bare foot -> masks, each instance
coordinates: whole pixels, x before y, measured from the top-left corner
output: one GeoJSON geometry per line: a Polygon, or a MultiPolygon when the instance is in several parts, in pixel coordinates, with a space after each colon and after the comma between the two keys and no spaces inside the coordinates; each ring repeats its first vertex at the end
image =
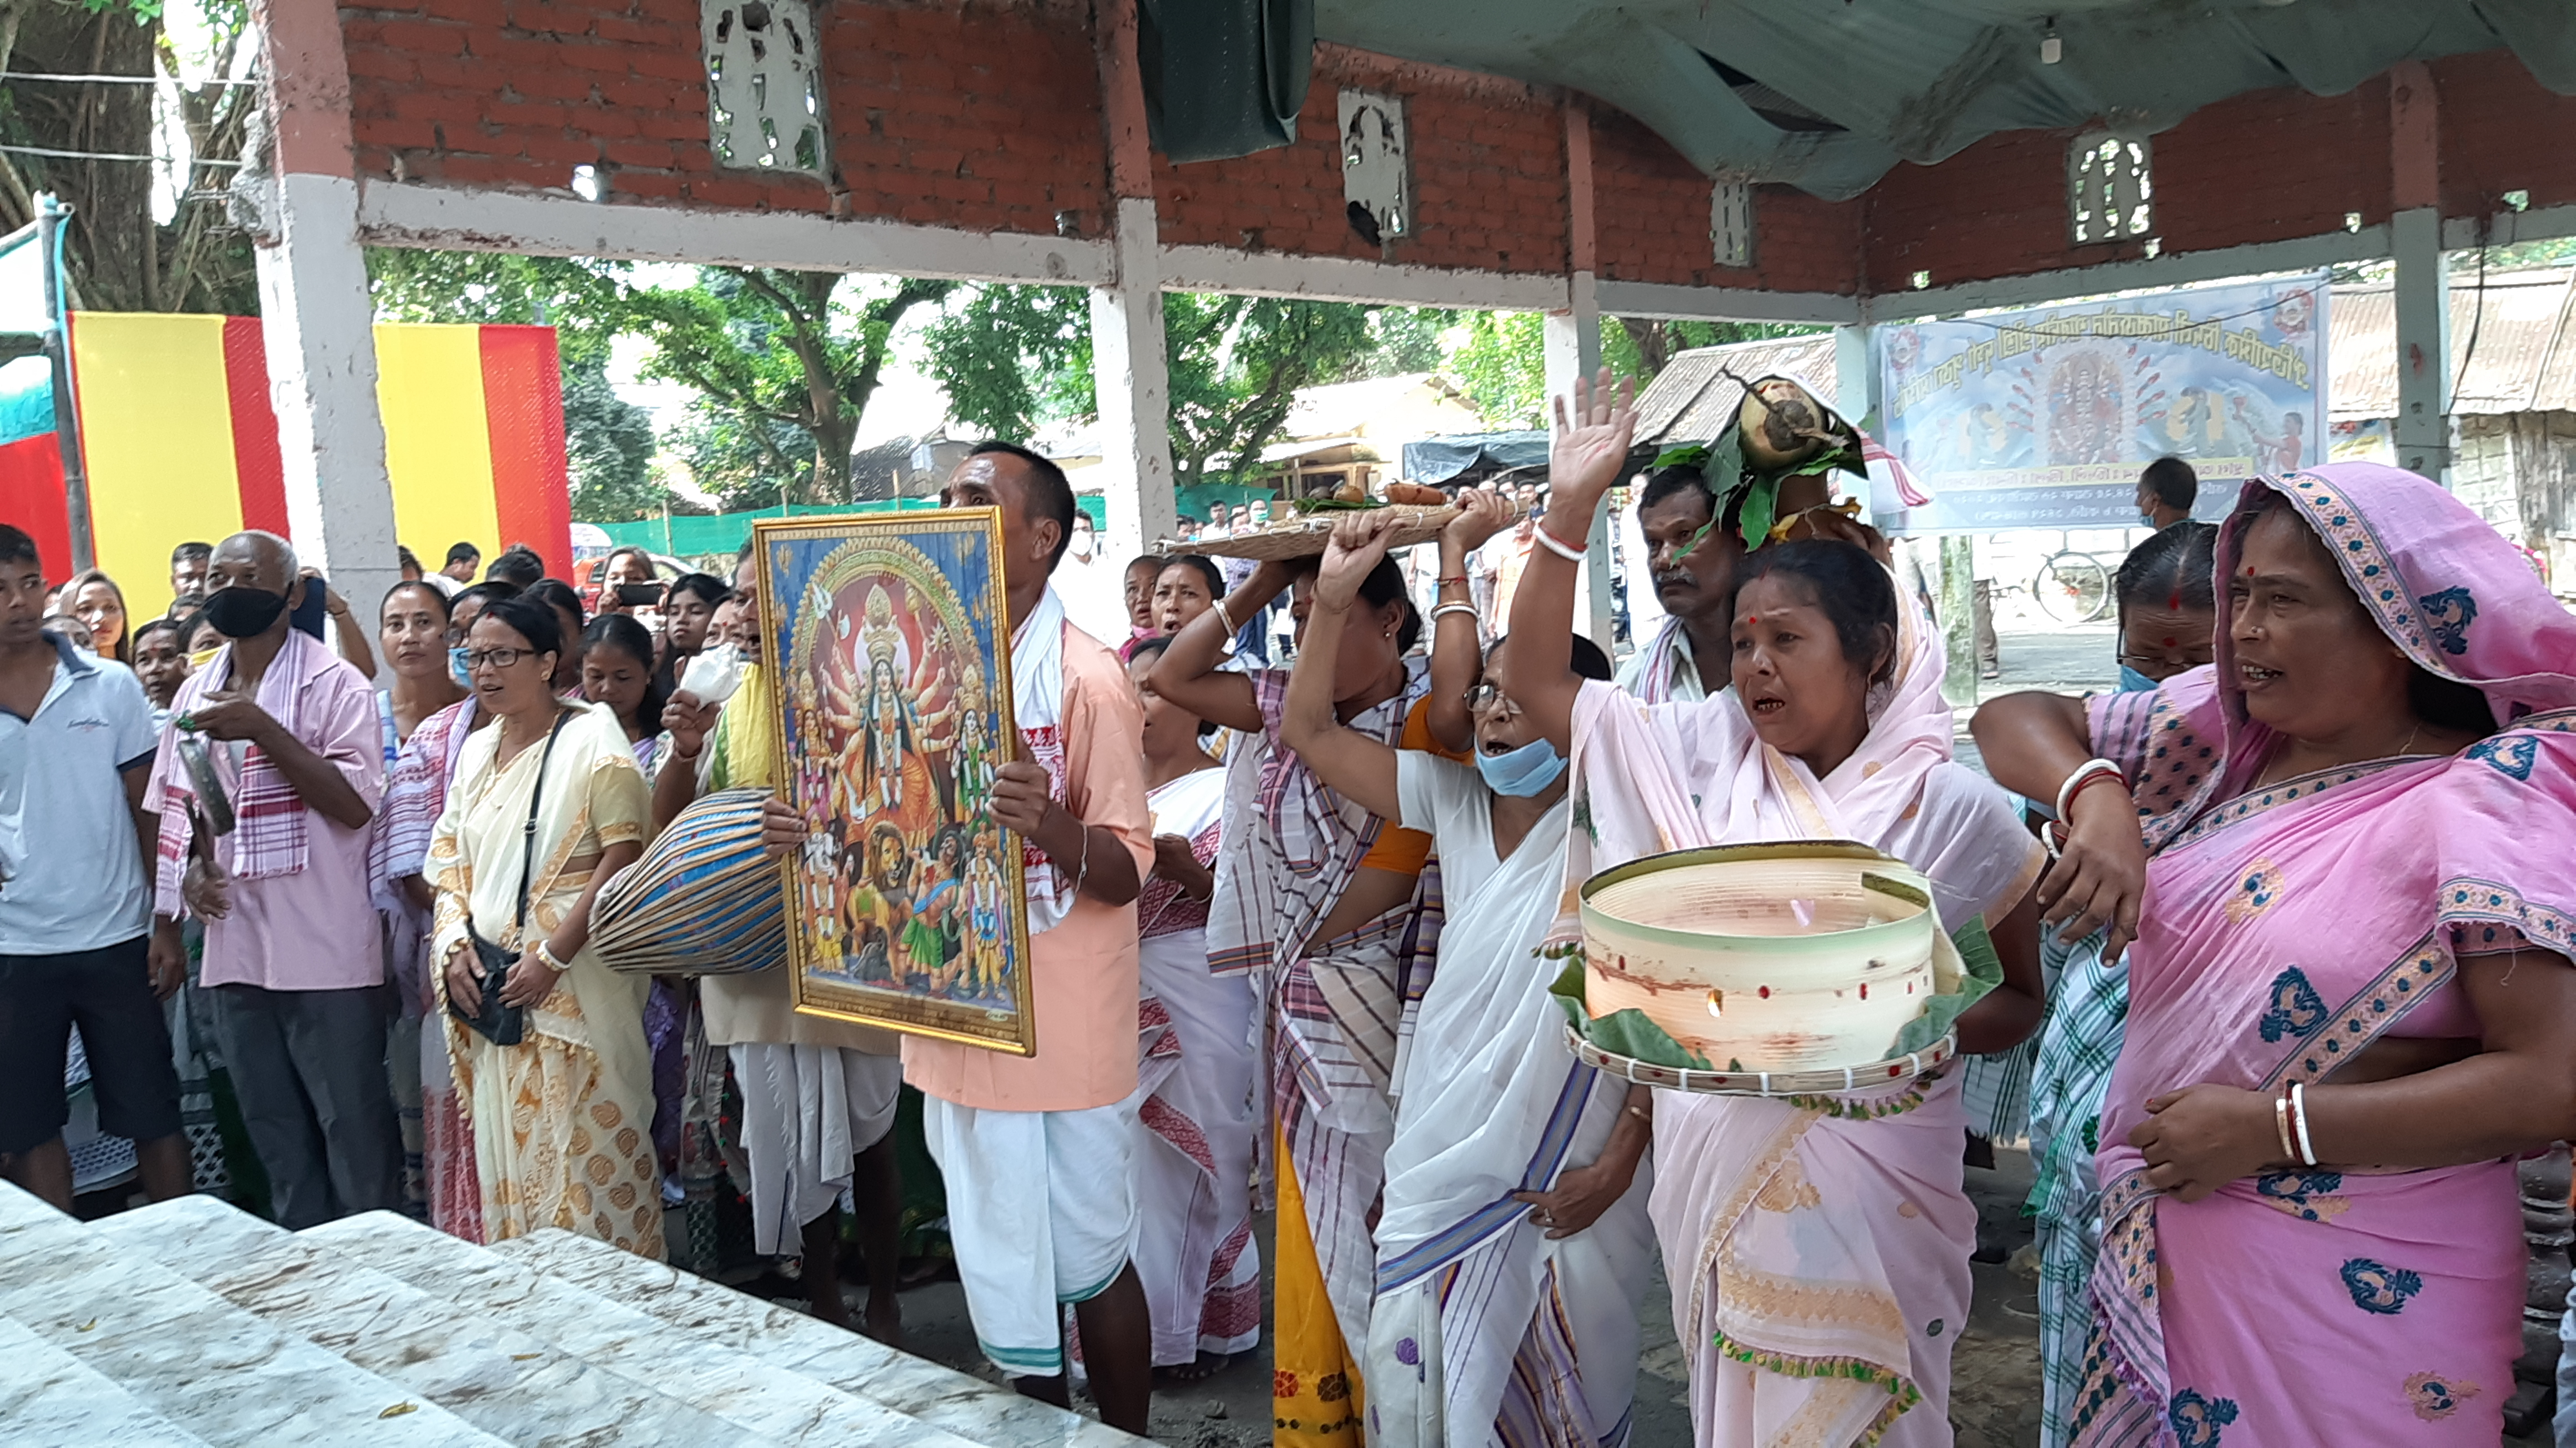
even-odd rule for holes
{"type": "Polygon", "coordinates": [[[871,1293],[865,1310],[864,1325],[860,1330],[870,1337],[890,1347],[900,1349],[905,1345],[900,1303],[893,1295],[871,1293]]]}
{"type": "Polygon", "coordinates": [[[1232,1360],[1232,1356],[1201,1351],[1191,1364],[1157,1367],[1156,1372],[1158,1379],[1178,1383],[1192,1383],[1204,1380],[1223,1370],[1232,1360]]]}

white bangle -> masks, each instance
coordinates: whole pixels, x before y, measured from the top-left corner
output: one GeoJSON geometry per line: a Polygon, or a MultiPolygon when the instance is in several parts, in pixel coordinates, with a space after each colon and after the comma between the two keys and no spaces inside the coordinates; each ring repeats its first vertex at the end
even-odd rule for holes
{"type": "Polygon", "coordinates": [[[1226,657],[1233,657],[1238,649],[1237,636],[1241,628],[1234,623],[1226,606],[1226,598],[1220,597],[1212,601],[1212,605],[1224,629],[1221,645],[1221,654],[1226,657]]]}
{"type": "Polygon", "coordinates": [[[2068,813],[2074,793],[2092,776],[2107,773],[2118,779],[2125,785],[2125,773],[2117,763],[2098,757],[2085,761],[2063,781],[2055,799],[2055,817],[2062,822],[2068,822],[2068,813]]]}
{"type": "Polygon", "coordinates": [[[1588,555],[1584,549],[1569,545],[1558,538],[1542,524],[1533,529],[1533,535],[1537,541],[1561,558],[1579,564],[1586,562],[1588,555]]]}
{"type": "Polygon", "coordinates": [[[2313,1168],[2319,1165],[2311,1140],[2304,1104],[2304,1083],[2295,1083],[2291,1088],[2291,1117],[2294,1124],[2300,1160],[2303,1165],[2313,1168]]]}
{"type": "Polygon", "coordinates": [[[1445,615],[1452,613],[1464,613],[1472,619],[1478,618],[1476,607],[1470,603],[1453,601],[1438,605],[1431,612],[1431,618],[1435,624],[1445,615]]]}

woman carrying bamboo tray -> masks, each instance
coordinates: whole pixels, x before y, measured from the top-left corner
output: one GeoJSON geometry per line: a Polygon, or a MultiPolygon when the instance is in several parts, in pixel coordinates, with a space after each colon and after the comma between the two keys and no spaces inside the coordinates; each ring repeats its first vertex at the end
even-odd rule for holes
{"type": "MultiPolygon", "coordinates": [[[[1652,706],[1569,672],[1565,655],[1580,542],[1625,460],[1636,419],[1628,390],[1613,403],[1605,370],[1597,393],[1577,382],[1572,419],[1558,400],[1551,504],[1513,611],[1508,686],[1545,736],[1570,753],[1576,815],[1556,939],[1575,938],[1574,890],[1600,869],[1673,848],[1799,838],[1860,840],[1927,875],[1944,930],[1984,919],[2003,963],[2003,982],[1956,1019],[1962,1051],[2007,1050],[2037,1026],[2041,1009],[2032,887],[2043,858],[1998,789],[1952,762],[1939,640],[1862,547],[1825,538],[1773,543],[1767,517],[1778,486],[1736,486],[1735,468],[1718,468],[1717,523],[1752,535],[1734,615],[1733,691],[1705,701],[1652,706]]],[[[1959,1176],[1964,1123],[1957,1072],[1938,1070],[1884,1087],[1797,1098],[1665,1094],[1656,1102],[1652,1215],[1675,1294],[1675,1331],[1690,1354],[1691,1408],[1699,1444],[1948,1445],[1949,1352],[1968,1314],[1975,1217],[1959,1176]]]]}
{"type": "MultiPolygon", "coordinates": [[[[1279,1445],[1360,1443],[1363,1403],[1359,1355],[1365,1343],[1376,1263],[1370,1233],[1394,1119],[1387,1092],[1395,1061],[1407,965],[1421,913],[1429,837],[1398,828],[1322,784],[1280,736],[1288,670],[1224,671],[1238,625],[1294,584],[1291,612],[1302,628],[1313,607],[1314,569],[1274,560],[1175,635],[1146,681],[1155,694],[1200,718],[1243,732],[1228,756],[1224,816],[1231,821],[1217,862],[1208,936],[1210,970],[1251,974],[1260,994],[1259,1113],[1278,1192],[1274,1415],[1279,1445]]],[[[1421,629],[1395,562],[1383,559],[1362,583],[1331,688],[1339,721],[1382,742],[1432,748],[1434,708],[1456,715],[1448,737],[1462,735],[1466,676],[1437,689],[1429,670],[1407,659],[1421,629]]]]}

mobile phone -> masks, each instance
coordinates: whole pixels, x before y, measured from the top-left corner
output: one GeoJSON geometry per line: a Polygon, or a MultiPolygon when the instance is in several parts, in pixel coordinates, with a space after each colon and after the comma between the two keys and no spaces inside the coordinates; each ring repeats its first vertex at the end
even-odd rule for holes
{"type": "Polygon", "coordinates": [[[620,584],[616,591],[618,602],[630,606],[646,606],[657,605],[663,599],[664,587],[660,583],[620,584]]]}

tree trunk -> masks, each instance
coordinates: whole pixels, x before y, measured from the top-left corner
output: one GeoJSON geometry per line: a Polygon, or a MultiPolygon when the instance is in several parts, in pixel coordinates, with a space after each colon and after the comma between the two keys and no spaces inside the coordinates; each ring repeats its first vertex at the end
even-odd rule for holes
{"type": "Polygon", "coordinates": [[[832,415],[810,429],[815,443],[815,467],[810,480],[811,503],[840,503],[852,501],[850,458],[853,451],[859,413],[858,407],[835,408],[832,415]]]}
{"type": "Polygon", "coordinates": [[[1617,320],[1635,346],[1649,378],[1660,374],[1670,360],[1674,349],[1672,330],[1663,320],[1621,317],[1617,320]]]}
{"type": "MultiPolygon", "coordinates": [[[[66,239],[67,268],[76,281],[81,306],[98,310],[153,310],[160,291],[151,203],[153,167],[142,162],[13,155],[4,158],[20,184],[8,188],[12,194],[52,190],[74,204],[66,239]]],[[[22,0],[7,68],[22,72],[151,77],[159,20],[141,21],[122,4],[96,10],[64,0],[22,0]]],[[[127,155],[153,153],[153,86],[21,81],[10,84],[14,139],[51,149],[127,155]]],[[[32,216],[10,215],[5,224],[14,229],[32,216]]]]}

